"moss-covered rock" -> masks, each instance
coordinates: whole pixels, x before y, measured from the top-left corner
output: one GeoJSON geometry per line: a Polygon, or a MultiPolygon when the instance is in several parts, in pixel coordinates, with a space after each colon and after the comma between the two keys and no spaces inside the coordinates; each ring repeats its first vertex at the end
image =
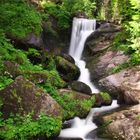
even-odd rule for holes
{"type": "Polygon", "coordinates": [[[5,118],[9,117],[10,113],[18,113],[22,115],[27,115],[25,114],[33,113],[34,118],[37,118],[38,116],[41,112],[48,116],[58,116],[62,117],[62,110],[61,108],[55,100],[53,99],[46,93],[41,89],[35,86],[33,83],[21,76],[20,76],[16,78],[15,81],[4,89],[0,91],[0,95],[3,102],[2,111],[5,118]]]}
{"type": "Polygon", "coordinates": [[[59,56],[56,56],[55,59],[56,63],[56,67],[62,78],[63,79],[66,81],[70,81],[77,80],[80,74],[80,72],[79,68],[75,65],[71,63],[65,59],[59,56]]]}
{"type": "Polygon", "coordinates": [[[59,91],[59,95],[62,97],[63,101],[61,102],[60,103],[62,107],[64,110],[64,117],[65,119],[69,119],[75,116],[84,117],[86,117],[92,107],[94,106],[95,102],[95,96],[92,96],[88,95],[78,92],[66,89],[62,89],[60,90],[59,91]]]}
{"type": "Polygon", "coordinates": [[[96,101],[94,107],[100,107],[104,105],[111,105],[112,101],[112,99],[110,95],[108,93],[104,92],[100,92],[99,94],[95,94],[95,97],[96,101]]]}

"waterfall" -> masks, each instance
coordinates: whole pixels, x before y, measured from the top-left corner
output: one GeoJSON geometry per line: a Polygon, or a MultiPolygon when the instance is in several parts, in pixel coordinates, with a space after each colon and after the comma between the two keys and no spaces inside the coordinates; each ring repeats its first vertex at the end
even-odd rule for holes
{"type": "MultiPolygon", "coordinates": [[[[81,73],[79,78],[78,80],[85,83],[86,84],[91,88],[93,94],[94,93],[99,93],[99,90],[94,86],[90,80],[90,75],[89,71],[86,67],[86,65],[85,61],[82,60],[82,54],[86,40],[90,34],[94,32],[96,28],[96,20],[87,19],[79,18],[74,18],[73,23],[72,33],[70,46],[69,53],[75,60],[76,64],[79,68],[81,73]]],[[[116,101],[113,101],[112,105],[110,106],[104,107],[104,106],[100,108],[92,108],[86,119],[80,119],[79,117],[75,117],[73,120],[73,123],[71,128],[63,129],[60,134],[59,137],[66,138],[81,138],[84,140],[93,140],[93,138],[91,139],[87,139],[86,137],[88,133],[97,128],[96,124],[92,122],[92,119],[95,114],[98,114],[104,111],[109,111],[107,110],[113,109],[118,107],[118,105],[116,101]]],[[[94,139],[95,140],[99,140],[95,134],[94,139]]]]}
{"type": "Polygon", "coordinates": [[[86,67],[86,65],[85,61],[81,60],[82,56],[82,51],[83,53],[85,43],[87,38],[88,38],[90,34],[94,32],[96,28],[96,20],[87,19],[79,18],[74,18],[73,23],[72,33],[70,46],[69,53],[75,60],[76,61],[76,65],[79,67],[81,74],[78,80],[79,81],[80,81],[88,85],[91,89],[93,93],[98,93],[99,91],[92,83],[90,80],[90,75],[89,71],[86,67]]]}
{"type": "Polygon", "coordinates": [[[96,20],[87,19],[79,18],[74,18],[73,22],[72,33],[70,46],[69,53],[73,58],[80,60],[81,58],[85,43],[86,40],[89,35],[95,31],[96,27],[96,20]]]}

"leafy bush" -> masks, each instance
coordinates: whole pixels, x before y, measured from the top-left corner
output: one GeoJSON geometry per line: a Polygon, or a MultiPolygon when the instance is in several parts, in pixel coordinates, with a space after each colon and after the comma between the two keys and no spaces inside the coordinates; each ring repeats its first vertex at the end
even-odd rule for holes
{"type": "Polygon", "coordinates": [[[41,136],[48,138],[56,135],[60,133],[62,123],[61,118],[56,118],[48,116],[41,114],[37,120],[33,120],[31,115],[23,116],[25,117],[18,115],[15,116],[13,115],[9,118],[5,120],[3,120],[0,116],[0,137],[1,139],[12,140],[26,140],[32,138],[37,138],[41,136]]]}
{"type": "MultiPolygon", "coordinates": [[[[124,27],[124,31],[115,38],[114,42],[114,46],[115,46],[120,49],[120,48],[124,51],[131,56],[131,58],[129,62],[131,64],[127,65],[127,66],[131,66],[140,64],[140,1],[138,0],[129,0],[130,6],[127,11],[126,14],[127,12],[129,16],[127,16],[127,13],[124,19],[125,20],[123,25],[124,27]],[[130,11],[132,12],[129,12],[130,11]]],[[[122,66],[126,68],[126,66],[124,63],[119,69],[123,67],[122,66]]],[[[122,9],[125,10],[127,9],[122,9]]]]}
{"type": "Polygon", "coordinates": [[[28,6],[28,5],[23,2],[23,0],[19,0],[18,2],[14,0],[15,1],[1,1],[0,4],[0,28],[2,28],[5,32],[6,33],[19,38],[23,38],[24,37],[29,33],[33,32],[37,34],[38,35],[41,31],[41,18],[38,12],[33,9],[33,8],[28,6]]]}
{"type": "Polygon", "coordinates": [[[73,1],[69,0],[64,0],[63,3],[63,5],[64,9],[65,9],[72,15],[78,12],[83,12],[89,17],[93,17],[93,11],[94,11],[96,7],[95,6],[95,2],[91,2],[90,0],[71,0],[73,1]]]}
{"type": "MultiPolygon", "coordinates": [[[[90,1],[91,0],[62,0],[64,1],[60,4],[56,4],[53,2],[51,2],[47,0],[41,5],[44,7],[45,11],[46,14],[47,12],[47,15],[51,17],[51,16],[55,17],[58,21],[58,26],[63,29],[67,28],[69,27],[71,22],[71,17],[72,19],[73,15],[79,12],[85,13],[88,17],[93,17],[93,12],[95,9],[95,3],[90,1]]],[[[44,13],[43,16],[44,18],[44,13]]]]}

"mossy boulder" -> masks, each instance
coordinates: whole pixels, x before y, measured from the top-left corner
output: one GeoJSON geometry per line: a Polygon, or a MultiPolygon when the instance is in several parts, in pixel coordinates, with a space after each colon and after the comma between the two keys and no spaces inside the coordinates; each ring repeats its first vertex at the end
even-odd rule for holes
{"type": "Polygon", "coordinates": [[[63,100],[64,101],[60,103],[62,107],[64,110],[64,118],[66,119],[70,119],[74,117],[75,116],[79,116],[80,118],[85,117],[87,116],[91,108],[94,106],[95,102],[95,96],[92,96],[88,95],[78,92],[71,90],[65,89],[61,89],[59,90],[59,94],[62,98],[63,100]]]}
{"type": "Polygon", "coordinates": [[[40,113],[43,113],[48,116],[58,116],[62,117],[62,110],[58,103],[48,94],[44,92],[44,91],[33,84],[33,83],[26,79],[22,76],[18,76],[13,83],[8,86],[4,89],[0,91],[0,96],[3,103],[2,110],[0,111],[2,111],[5,118],[9,117],[10,113],[17,113],[23,115],[30,114],[28,113],[33,113],[33,117],[36,118],[37,118],[40,113]]]}
{"type": "Polygon", "coordinates": [[[73,57],[67,54],[63,53],[59,55],[68,61],[74,64],[75,64],[75,61],[73,57]]]}
{"type": "Polygon", "coordinates": [[[92,92],[89,86],[82,82],[78,81],[73,81],[70,85],[71,89],[82,93],[90,94],[90,96],[92,92]]]}
{"type": "Polygon", "coordinates": [[[69,81],[77,80],[80,75],[80,71],[78,67],[74,64],[73,64],[62,57],[58,56],[56,56],[55,59],[57,71],[58,71],[62,78],[63,79],[66,81],[71,82],[69,81]]]}

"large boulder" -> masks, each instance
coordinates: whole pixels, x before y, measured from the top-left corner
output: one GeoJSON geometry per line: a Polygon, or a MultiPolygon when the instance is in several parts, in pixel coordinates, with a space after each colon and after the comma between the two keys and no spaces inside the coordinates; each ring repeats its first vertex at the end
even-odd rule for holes
{"type": "Polygon", "coordinates": [[[111,95],[118,98],[118,102],[121,104],[126,104],[131,105],[138,104],[140,101],[140,85],[139,81],[140,73],[140,66],[137,66],[130,69],[126,69],[121,71],[121,72],[114,74],[102,79],[99,81],[100,87],[109,92],[110,92],[111,95]]]}
{"type": "Polygon", "coordinates": [[[104,126],[101,132],[100,133],[103,137],[103,135],[107,137],[111,137],[112,139],[123,140],[139,140],[140,138],[140,105],[135,105],[137,106],[130,107],[125,109],[121,111],[114,112],[113,114],[108,114],[100,118],[100,125],[104,126]]]}
{"type": "Polygon", "coordinates": [[[64,78],[64,80],[69,82],[70,81],[77,80],[80,75],[80,71],[78,67],[74,64],[73,64],[62,57],[58,56],[55,57],[57,71],[58,71],[62,78],[63,80],[64,78]]]}
{"type": "Polygon", "coordinates": [[[73,81],[70,85],[71,89],[76,91],[88,94],[90,94],[91,96],[92,92],[89,86],[82,82],[78,81],[73,81]]]}
{"type": "Polygon", "coordinates": [[[100,79],[109,75],[111,70],[121,64],[122,64],[128,60],[128,56],[126,56],[123,52],[119,51],[115,51],[107,50],[107,51],[100,55],[98,54],[94,56],[89,58],[88,60],[87,58],[87,68],[88,66],[90,73],[91,71],[91,78],[94,82],[94,80],[97,81],[100,79]]]}
{"type": "Polygon", "coordinates": [[[0,91],[0,97],[3,103],[2,110],[0,111],[2,111],[5,118],[9,117],[10,113],[17,113],[23,115],[31,113],[33,113],[33,118],[37,118],[41,112],[48,116],[58,116],[62,117],[62,110],[58,103],[48,94],[46,93],[41,89],[37,87],[33,83],[21,76],[20,76],[16,78],[15,81],[4,89],[0,91]]]}

